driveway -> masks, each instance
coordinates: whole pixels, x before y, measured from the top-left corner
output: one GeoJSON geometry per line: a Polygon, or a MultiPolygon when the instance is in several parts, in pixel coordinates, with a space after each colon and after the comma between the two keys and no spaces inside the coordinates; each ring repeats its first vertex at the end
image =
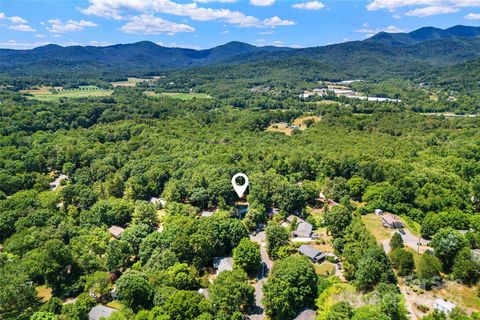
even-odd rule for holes
{"type": "Polygon", "coordinates": [[[421,254],[425,253],[428,250],[432,248],[428,246],[428,245],[430,241],[423,238],[415,235],[410,231],[407,229],[403,229],[405,233],[406,234],[401,234],[402,238],[404,242],[404,245],[409,247],[415,251],[421,254]]]}
{"type": "Polygon", "coordinates": [[[263,295],[263,285],[265,282],[269,272],[273,266],[273,261],[269,257],[266,250],[266,239],[265,232],[261,231],[256,235],[250,235],[250,239],[260,245],[260,250],[262,265],[265,267],[262,267],[258,276],[257,277],[257,281],[254,286],[255,290],[255,299],[256,305],[253,312],[248,317],[252,320],[262,320],[266,318],[265,312],[261,302],[263,295]]]}

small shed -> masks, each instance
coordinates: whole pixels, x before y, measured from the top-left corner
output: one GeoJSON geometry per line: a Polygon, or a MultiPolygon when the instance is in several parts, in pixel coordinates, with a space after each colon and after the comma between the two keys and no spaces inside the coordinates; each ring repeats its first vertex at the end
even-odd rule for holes
{"type": "Polygon", "coordinates": [[[448,315],[456,306],[456,305],[450,302],[446,301],[442,299],[436,299],[434,303],[434,309],[443,312],[448,315]]]}
{"type": "Polygon", "coordinates": [[[120,239],[122,234],[123,234],[124,230],[122,227],[117,226],[113,225],[108,230],[112,237],[114,237],[116,239],[120,239]]]}
{"type": "Polygon", "coordinates": [[[89,320],[99,320],[102,318],[107,318],[115,312],[118,311],[114,309],[103,305],[97,305],[91,309],[88,315],[89,316],[89,320]]]}
{"type": "Polygon", "coordinates": [[[309,245],[301,245],[299,249],[299,252],[304,255],[311,259],[312,262],[315,263],[322,261],[325,259],[325,254],[320,251],[309,245]]]}
{"type": "Polygon", "coordinates": [[[376,215],[383,215],[383,210],[379,209],[375,209],[375,211],[374,211],[376,215]]]}

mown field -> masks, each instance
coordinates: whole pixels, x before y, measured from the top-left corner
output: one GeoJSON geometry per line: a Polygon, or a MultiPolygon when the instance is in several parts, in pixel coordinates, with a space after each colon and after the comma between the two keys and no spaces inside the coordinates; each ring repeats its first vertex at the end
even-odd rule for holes
{"type": "Polygon", "coordinates": [[[110,96],[113,92],[113,90],[108,90],[100,88],[96,86],[82,86],[77,89],[62,89],[54,91],[49,91],[53,88],[49,87],[43,87],[36,90],[35,89],[22,91],[26,93],[28,98],[33,99],[44,101],[53,101],[58,100],[64,98],[73,98],[99,97],[110,96]]]}

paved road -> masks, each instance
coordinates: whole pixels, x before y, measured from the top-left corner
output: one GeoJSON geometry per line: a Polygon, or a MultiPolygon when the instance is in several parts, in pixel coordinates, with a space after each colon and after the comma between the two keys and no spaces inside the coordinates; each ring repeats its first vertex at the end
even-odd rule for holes
{"type": "Polygon", "coordinates": [[[266,318],[265,312],[261,302],[263,295],[263,285],[265,282],[269,272],[273,266],[273,261],[269,257],[266,251],[266,237],[263,231],[255,235],[251,235],[250,239],[260,245],[260,250],[262,263],[266,266],[261,271],[257,278],[258,279],[254,286],[255,290],[255,297],[256,305],[255,309],[253,313],[249,315],[249,319],[254,320],[262,320],[266,318]]]}
{"type": "Polygon", "coordinates": [[[417,236],[411,233],[408,229],[404,229],[405,233],[404,236],[402,233],[402,238],[404,242],[405,246],[407,246],[420,253],[421,254],[426,253],[424,252],[432,248],[428,246],[428,245],[430,241],[417,236]],[[416,244],[421,242],[421,245],[416,244]]]}

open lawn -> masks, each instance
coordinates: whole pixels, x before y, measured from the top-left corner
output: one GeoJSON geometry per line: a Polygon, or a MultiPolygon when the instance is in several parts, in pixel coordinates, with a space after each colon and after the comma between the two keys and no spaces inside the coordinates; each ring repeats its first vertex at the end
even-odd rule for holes
{"type": "Polygon", "coordinates": [[[138,84],[136,83],[152,81],[155,79],[144,78],[130,77],[129,78],[128,76],[127,81],[119,81],[111,82],[112,86],[115,87],[134,87],[138,84]]]}
{"type": "Polygon", "coordinates": [[[33,88],[29,89],[23,90],[18,91],[21,93],[34,94],[51,94],[51,91],[49,91],[53,89],[58,90],[63,90],[63,87],[59,86],[54,87],[48,86],[40,86],[38,87],[33,88]]]}
{"type": "Polygon", "coordinates": [[[392,235],[393,234],[391,229],[385,228],[382,223],[381,216],[380,216],[373,214],[370,214],[362,216],[362,220],[364,223],[369,232],[374,236],[378,243],[380,243],[383,241],[390,239],[392,235]]]}
{"type": "Polygon", "coordinates": [[[452,302],[460,306],[460,307],[469,308],[473,311],[480,312],[480,298],[477,294],[477,287],[475,286],[469,287],[465,285],[458,283],[454,281],[446,281],[445,287],[440,290],[433,290],[432,293],[437,296],[452,302]]]}
{"type": "Polygon", "coordinates": [[[333,275],[336,273],[336,269],[335,265],[329,262],[326,261],[318,265],[319,264],[316,264],[314,265],[316,273],[319,275],[328,276],[333,275]]]}
{"type": "Polygon", "coordinates": [[[111,90],[107,90],[99,88],[95,86],[85,86],[78,89],[61,90],[57,93],[52,93],[48,91],[46,93],[44,90],[36,91],[30,91],[31,96],[28,96],[28,98],[35,99],[43,101],[53,101],[58,100],[62,98],[69,98],[73,99],[75,98],[96,97],[100,97],[109,96],[114,92],[111,90]]]}
{"type": "Polygon", "coordinates": [[[165,96],[181,100],[191,100],[195,98],[198,99],[209,99],[213,98],[209,95],[204,93],[175,93],[171,92],[165,93],[158,93],[150,91],[146,91],[143,93],[149,96],[155,96],[153,97],[165,96]]]}
{"type": "Polygon", "coordinates": [[[47,287],[46,285],[41,285],[43,286],[37,286],[36,289],[37,295],[40,300],[44,302],[48,301],[52,296],[52,289],[47,287]]]}
{"type": "MultiPolygon", "coordinates": [[[[268,126],[270,127],[267,127],[266,131],[271,132],[281,132],[289,136],[291,136],[293,132],[293,130],[287,123],[283,122],[278,122],[280,123],[273,123],[268,126]]],[[[298,129],[302,131],[308,128],[307,127],[304,123],[304,122],[308,120],[312,120],[313,122],[317,122],[321,120],[321,117],[317,116],[301,116],[303,117],[296,118],[292,123],[292,125],[300,127],[298,129]]]]}
{"type": "Polygon", "coordinates": [[[117,300],[114,300],[110,302],[105,305],[107,306],[114,309],[119,310],[124,306],[117,300]]]}

